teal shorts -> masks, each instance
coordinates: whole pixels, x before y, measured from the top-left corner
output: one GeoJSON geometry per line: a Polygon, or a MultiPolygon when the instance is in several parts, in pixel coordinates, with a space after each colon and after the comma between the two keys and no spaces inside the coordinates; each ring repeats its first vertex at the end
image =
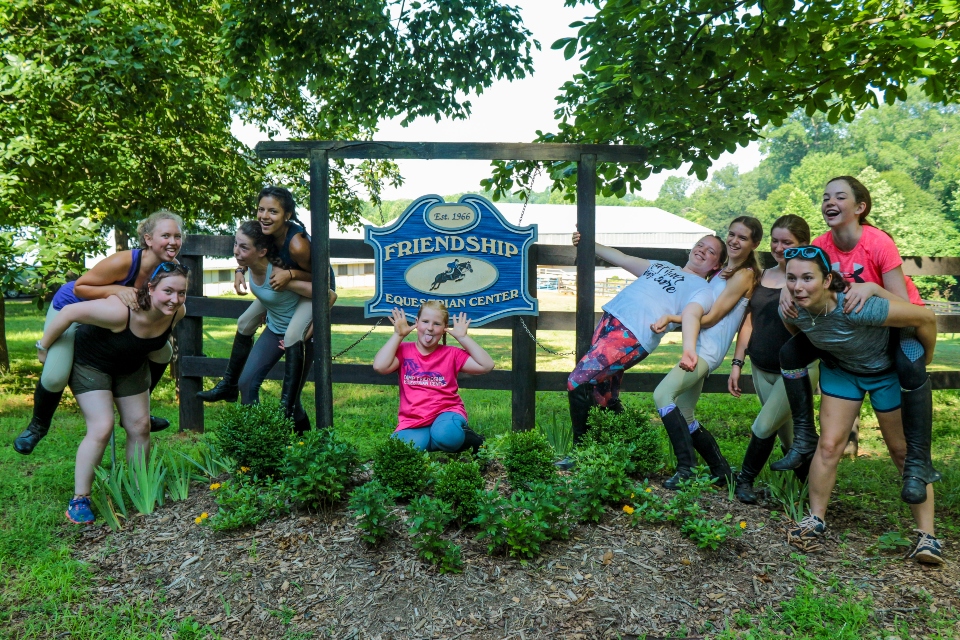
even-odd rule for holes
{"type": "Polygon", "coordinates": [[[853,373],[839,367],[831,368],[821,363],[820,368],[820,388],[823,395],[854,401],[863,401],[868,392],[870,396],[870,402],[874,410],[881,413],[895,411],[901,407],[901,389],[896,372],[892,371],[871,375],[853,373]]]}

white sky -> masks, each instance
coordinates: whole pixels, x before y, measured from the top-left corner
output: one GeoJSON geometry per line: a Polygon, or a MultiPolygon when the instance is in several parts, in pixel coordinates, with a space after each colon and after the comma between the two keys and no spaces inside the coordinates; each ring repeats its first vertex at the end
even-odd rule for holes
{"type": "MultiPolygon", "coordinates": [[[[455,121],[445,119],[438,123],[431,119],[420,119],[403,128],[398,120],[384,121],[374,139],[392,141],[528,142],[533,140],[537,129],[547,132],[556,130],[553,115],[560,86],[580,69],[577,58],[565,61],[561,50],[549,49],[554,40],[574,34],[568,24],[593,13],[590,6],[566,7],[558,0],[512,0],[521,10],[524,24],[541,44],[542,50],[533,52],[535,74],[516,82],[498,81],[481,95],[469,97],[473,106],[471,119],[455,121]]],[[[414,198],[431,193],[446,194],[479,190],[479,180],[490,176],[490,161],[436,160],[400,160],[399,164],[405,183],[399,188],[385,188],[384,199],[414,198]]],[[[731,163],[737,164],[742,172],[756,168],[761,158],[758,145],[754,143],[731,154],[723,154],[712,167],[719,168],[731,163]]],[[[687,166],[680,170],[656,174],[644,181],[640,195],[649,199],[655,199],[663,182],[670,175],[687,176],[687,166]]],[[[265,137],[258,130],[235,121],[233,129],[236,136],[251,147],[265,137]]],[[[542,177],[534,187],[540,192],[551,183],[542,177]]]]}

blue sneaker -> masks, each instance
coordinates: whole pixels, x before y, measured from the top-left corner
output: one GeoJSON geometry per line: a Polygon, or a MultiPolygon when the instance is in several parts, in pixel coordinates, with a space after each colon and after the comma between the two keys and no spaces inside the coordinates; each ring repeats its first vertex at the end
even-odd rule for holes
{"type": "Polygon", "coordinates": [[[94,522],[95,518],[91,508],[91,502],[89,497],[84,496],[70,500],[66,515],[67,519],[76,524],[90,524],[94,522]]]}

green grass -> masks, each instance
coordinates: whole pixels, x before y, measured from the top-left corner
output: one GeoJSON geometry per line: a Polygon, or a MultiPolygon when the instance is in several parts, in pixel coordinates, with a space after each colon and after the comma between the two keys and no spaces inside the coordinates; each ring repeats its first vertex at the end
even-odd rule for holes
{"type": "MultiPolygon", "coordinates": [[[[0,535],[0,639],[12,628],[17,638],[172,638],[193,639],[217,637],[212,630],[191,620],[175,621],[162,602],[103,605],[92,592],[93,579],[87,566],[71,557],[77,533],[64,523],[63,511],[72,492],[74,455],[85,429],[74,399],[66,394],[50,434],[30,457],[18,456],[9,444],[28,422],[33,389],[40,371],[33,347],[43,326],[41,313],[24,302],[7,303],[7,338],[12,356],[12,372],[0,378],[0,535]]],[[[843,527],[873,536],[895,529],[905,532],[912,528],[908,508],[900,502],[897,475],[880,438],[872,412],[863,411],[862,448],[872,455],[839,466],[837,490],[830,513],[844,513],[843,527]]],[[[834,591],[824,591],[821,583],[808,583],[776,610],[750,614],[744,627],[731,617],[724,637],[761,638],[790,632],[799,637],[850,638],[876,635],[879,630],[867,615],[873,608],[847,585],[836,584],[834,591]]],[[[364,457],[369,457],[375,444],[395,429],[398,399],[395,387],[337,384],[334,390],[337,434],[357,445],[364,457]]],[[[935,462],[945,478],[937,487],[938,528],[942,537],[957,540],[960,531],[960,391],[936,391],[935,397],[935,462]]],[[[723,451],[736,467],[745,451],[751,423],[760,407],[754,395],[739,399],[711,393],[700,400],[697,417],[714,431],[723,451]]],[[[474,429],[489,436],[510,430],[510,392],[469,390],[461,390],[474,429]]],[[[205,352],[212,357],[227,357],[235,328],[232,320],[205,320],[205,352]]],[[[565,393],[539,392],[537,400],[537,422],[567,424],[568,413],[565,393]]],[[[510,368],[510,332],[479,329],[472,332],[501,367],[510,368]]],[[[637,369],[664,372],[680,358],[679,346],[671,335],[660,350],[637,369]]],[[[177,422],[174,384],[168,378],[153,395],[153,413],[177,422]]],[[[955,336],[941,336],[934,368],[960,369],[960,343],[955,336]]],[[[369,363],[392,329],[384,326],[340,362],[369,363]]],[[[176,433],[175,427],[157,436],[159,445],[189,452],[199,436],[176,433]]],[[[354,341],[366,329],[334,327],[333,344],[335,352],[354,341]]],[[[540,370],[571,370],[574,359],[538,354],[540,370]]],[[[569,350],[573,343],[573,332],[542,332],[541,337],[556,349],[569,350]]],[[[650,394],[626,394],[625,400],[655,420],[656,413],[650,394]]],[[[367,294],[342,290],[340,304],[362,304],[367,294]]],[[[265,395],[278,396],[279,382],[266,382],[265,395]]],[[[207,408],[207,421],[215,421],[222,407],[214,405],[207,408]]],[[[312,384],[307,387],[304,400],[308,407],[314,404],[312,384]]],[[[122,451],[124,435],[117,430],[118,451],[122,451]]]]}

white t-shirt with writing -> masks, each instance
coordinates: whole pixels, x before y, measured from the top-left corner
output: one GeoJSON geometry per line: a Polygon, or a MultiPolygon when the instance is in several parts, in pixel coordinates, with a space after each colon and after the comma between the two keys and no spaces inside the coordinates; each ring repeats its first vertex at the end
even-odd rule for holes
{"type": "Polygon", "coordinates": [[[715,300],[706,280],[675,265],[664,261],[652,261],[648,268],[632,283],[625,288],[613,299],[602,307],[604,311],[614,316],[628,329],[632,332],[647,353],[652,353],[660,343],[663,334],[655,334],[649,326],[665,314],[680,315],[684,307],[691,302],[698,302],[707,313],[715,300]]]}
{"type": "MultiPolygon", "coordinates": [[[[697,353],[708,365],[711,372],[721,364],[732,342],[734,336],[741,326],[749,300],[745,297],[741,297],[731,311],[715,325],[706,329],[701,329],[697,344],[697,353]]],[[[716,276],[709,285],[715,299],[719,297],[727,285],[727,280],[716,276]]]]}

